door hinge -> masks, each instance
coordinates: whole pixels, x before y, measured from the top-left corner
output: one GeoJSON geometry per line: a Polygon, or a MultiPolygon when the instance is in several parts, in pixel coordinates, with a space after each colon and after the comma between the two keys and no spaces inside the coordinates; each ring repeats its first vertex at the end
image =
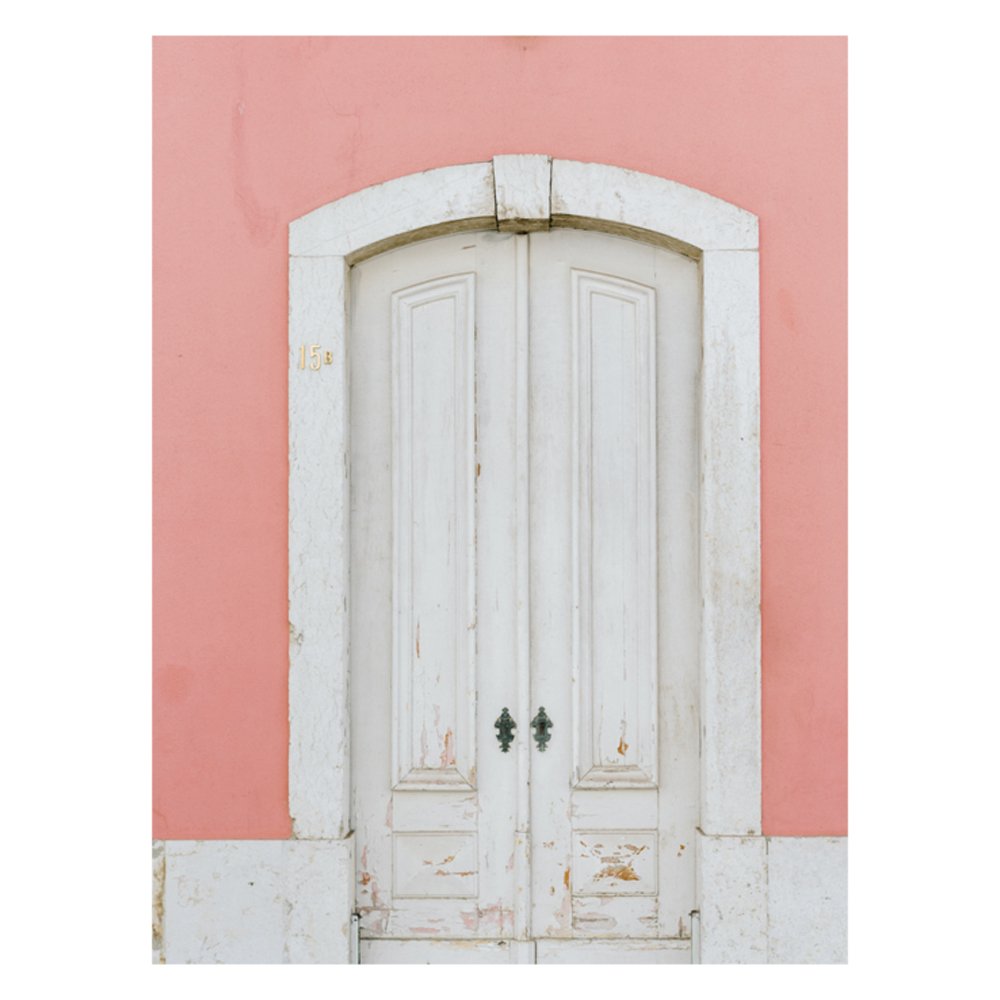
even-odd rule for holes
{"type": "Polygon", "coordinates": [[[361,964],[360,934],[361,920],[361,913],[355,910],[351,915],[351,945],[352,953],[350,957],[352,964],[361,964]]]}

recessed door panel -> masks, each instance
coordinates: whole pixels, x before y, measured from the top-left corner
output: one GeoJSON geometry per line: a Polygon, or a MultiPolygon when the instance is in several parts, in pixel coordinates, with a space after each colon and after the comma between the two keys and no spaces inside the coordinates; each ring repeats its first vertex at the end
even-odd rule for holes
{"type": "Polygon", "coordinates": [[[475,274],[467,273],[419,283],[392,294],[393,638],[393,763],[396,788],[474,787],[476,650],[474,626],[476,607],[475,485],[476,463],[475,416],[475,274]]]}
{"type": "Polygon", "coordinates": [[[627,786],[656,787],[657,620],[656,471],[656,289],[611,276],[570,268],[572,374],[572,434],[573,594],[574,775],[576,787],[610,788],[627,786]]]}

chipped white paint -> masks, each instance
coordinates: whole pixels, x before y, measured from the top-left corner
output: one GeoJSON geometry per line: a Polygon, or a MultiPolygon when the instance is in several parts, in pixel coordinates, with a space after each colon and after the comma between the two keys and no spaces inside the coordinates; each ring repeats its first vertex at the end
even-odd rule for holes
{"type": "MultiPolygon", "coordinates": [[[[755,216],[716,198],[675,183],[610,166],[558,160],[552,162],[552,216],[598,227],[633,227],[639,239],[654,234],[678,241],[702,258],[705,380],[700,407],[702,547],[699,566],[704,606],[702,820],[707,833],[734,834],[759,832],[759,405],[757,229],[755,216]]],[[[347,585],[345,476],[347,431],[344,350],[344,259],[335,256],[323,261],[292,261],[290,291],[290,559],[291,681],[290,807],[298,836],[338,836],[345,832],[349,765],[346,741],[347,627],[341,609],[347,585]],[[330,341],[338,361],[317,373],[296,371],[293,361],[299,344],[330,341]]],[[[376,186],[320,208],[291,224],[291,254],[349,254],[361,256],[398,237],[401,242],[436,226],[498,225],[492,163],[438,169],[376,186]]],[[[538,178],[539,158],[514,158],[498,167],[510,205],[523,203],[513,192],[518,177],[538,178]]]]}
{"type": "Polygon", "coordinates": [[[768,839],[768,960],[772,963],[846,963],[847,957],[847,838],[803,838],[777,837],[768,839]]]}
{"type": "MultiPolygon", "coordinates": [[[[529,239],[520,235],[515,241],[514,343],[515,357],[514,426],[514,544],[516,672],[515,693],[517,718],[529,721],[532,717],[531,703],[530,512],[530,429],[529,330],[530,326],[529,277],[529,239]]],[[[516,829],[513,872],[516,886],[531,886],[533,880],[530,818],[531,798],[529,781],[518,780],[515,815],[516,829]]],[[[535,950],[531,926],[531,892],[522,891],[515,894],[514,919],[517,942],[515,954],[520,961],[533,961],[535,950]]],[[[517,775],[521,778],[530,775],[531,747],[522,730],[522,738],[516,741],[517,775]]]]}
{"type": "Polygon", "coordinates": [[[657,895],[657,837],[655,831],[602,830],[590,831],[574,830],[573,845],[572,888],[573,896],[638,895],[657,895]]]}
{"type": "MultiPolygon", "coordinates": [[[[209,841],[205,842],[153,841],[153,962],[347,962],[349,913],[353,897],[352,842],[209,841]]],[[[844,963],[847,959],[847,838],[761,838],[699,837],[701,926],[705,932],[693,934],[694,958],[706,963],[844,963]]],[[[634,937],[626,943],[603,934],[601,939],[538,940],[537,962],[617,962],[627,946],[629,962],[690,962],[692,941],[634,937]]],[[[473,941],[395,942],[364,941],[363,961],[504,962],[534,960],[534,942],[473,941]]],[[[583,909],[581,929],[591,914],[583,909]]]]}
{"type": "Polygon", "coordinates": [[[290,224],[289,252],[293,256],[351,256],[368,253],[407,241],[406,237],[433,235],[456,228],[479,228],[496,227],[496,206],[492,162],[438,168],[369,187],[316,209],[290,224]]]}
{"type": "Polygon", "coordinates": [[[501,155],[493,159],[496,194],[496,217],[500,231],[511,230],[521,232],[549,228],[551,213],[550,197],[551,177],[551,161],[548,156],[527,154],[523,155],[501,155]]]}
{"type": "Polygon", "coordinates": [[[353,842],[349,839],[330,841],[165,841],[163,952],[166,963],[346,963],[349,957],[353,872],[353,842]]]}
{"type": "Polygon", "coordinates": [[[348,534],[349,502],[345,264],[342,257],[290,260],[289,435],[289,707],[290,711],[289,808],[295,835],[300,838],[343,838],[350,829],[350,775],[348,693],[348,621],[347,592],[349,583],[348,534]],[[299,368],[299,347],[313,344],[332,352],[333,363],[315,371],[299,368]]]}
{"type": "Polygon", "coordinates": [[[352,270],[351,441],[351,596],[354,810],[359,865],[356,896],[362,938],[508,939],[514,934],[517,754],[500,754],[492,724],[505,705],[515,709],[516,561],[515,347],[513,288],[517,242],[525,237],[491,232],[451,235],[366,259],[352,270]]]}
{"type": "Polygon", "coordinates": [[[758,259],[757,253],[720,251],[704,253],[702,261],[703,304],[701,418],[701,543],[702,639],[701,643],[702,785],[701,829],[708,834],[736,835],[760,833],[761,797],[760,654],[759,405],[759,366],[758,259]]]}
{"type": "Polygon", "coordinates": [[[455,234],[378,255],[355,266],[351,280],[351,612],[356,834],[360,865],[357,893],[362,939],[480,939],[508,934],[519,895],[535,910],[518,916],[518,936],[688,937],[687,916],[694,907],[693,842],[697,820],[697,529],[687,500],[699,490],[695,426],[699,348],[698,266],[685,255],[599,233],[566,231],[525,234],[455,234]],[[538,702],[519,712],[518,746],[528,751],[535,801],[525,808],[522,792],[529,782],[519,754],[501,755],[491,728],[503,705],[517,705],[510,662],[522,656],[516,607],[519,597],[546,626],[528,639],[532,667],[517,681],[547,705],[562,728],[544,757],[531,749],[529,722],[538,702]],[[574,689],[584,694],[576,767],[593,819],[581,828],[571,826],[574,689]],[[575,629],[594,651],[574,682],[571,643],[574,600],[565,566],[574,566],[585,614],[575,629]],[[622,828],[617,794],[647,789],[643,825],[622,828]],[[525,588],[518,572],[525,526],[518,518],[530,520],[535,547],[525,588]],[[479,740],[464,740],[457,711],[479,704],[479,740]],[[513,844],[514,819],[531,841],[532,878],[518,864],[523,837],[513,844]],[[518,494],[518,454],[530,465],[530,507],[518,494]],[[664,671],[665,740],[658,740],[658,668],[664,671]],[[525,413],[509,390],[526,374],[525,413]],[[665,893],[658,879],[660,853],[670,855],[665,893]],[[661,545],[667,586],[658,598],[657,570],[661,545]],[[659,757],[670,778],[658,796],[659,757]],[[672,485],[657,504],[660,471],[672,485]],[[453,771],[470,779],[446,788],[453,771]],[[662,612],[664,651],[657,649],[662,612]]]}
{"type": "Polygon", "coordinates": [[[404,833],[396,831],[393,835],[393,895],[396,899],[417,898],[475,899],[478,894],[478,877],[479,861],[476,835],[472,833],[404,833]]]}
{"type": "Polygon", "coordinates": [[[700,922],[701,927],[700,960],[702,964],[729,963],[767,963],[767,901],[766,844],[763,837],[711,837],[699,835],[697,842],[700,922]]]}
{"type": "Polygon", "coordinates": [[[613,166],[556,159],[552,163],[551,193],[553,224],[572,225],[576,219],[645,231],[685,246],[695,253],[720,249],[756,250],[758,243],[758,228],[756,216],[727,202],[676,182],[613,166]]]}
{"type": "Polygon", "coordinates": [[[153,882],[152,905],[152,964],[162,964],[164,960],[162,936],[163,932],[165,863],[164,842],[154,840],[152,852],[152,874],[153,882]]]}
{"type": "Polygon", "coordinates": [[[543,704],[553,722],[551,744],[532,759],[533,928],[536,937],[686,938],[688,915],[695,906],[693,841],[698,820],[698,532],[691,505],[699,490],[696,414],[700,345],[699,274],[695,261],[667,249],[600,233],[562,230],[530,234],[531,290],[531,594],[533,711],[543,704]],[[670,877],[658,878],[661,857],[670,877]]]}
{"type": "MultiPolygon", "coordinates": [[[[350,829],[348,727],[348,627],[344,607],[349,588],[347,504],[348,447],[345,267],[381,251],[432,234],[479,228],[544,228],[547,158],[530,156],[435,170],[389,182],[332,203],[291,224],[290,381],[290,808],[298,837],[335,837],[350,829]],[[318,372],[296,372],[294,362],[299,344],[319,343],[333,350],[336,362],[318,372]]],[[[679,249],[702,268],[703,384],[693,431],[701,446],[700,511],[687,512],[702,533],[692,576],[700,579],[704,613],[700,632],[704,762],[699,799],[703,828],[714,834],[743,834],[759,831],[759,590],[757,225],[752,214],[680,184],[613,167],[556,160],[551,163],[550,225],[599,229],[679,249]]],[[[511,510],[525,507],[524,447],[509,448],[518,458],[508,470],[484,465],[483,476],[493,476],[490,491],[480,481],[480,499],[512,490],[511,510]]],[[[697,690],[664,708],[681,729],[697,726],[697,690]]],[[[523,674],[527,612],[512,609],[524,600],[516,589],[508,628],[520,637],[517,674],[523,674]]],[[[660,876],[674,884],[686,868],[681,837],[663,856],[682,867],[664,869],[660,876]]],[[[519,559],[510,576],[524,582],[526,556],[523,529],[510,534],[519,559]]],[[[513,362],[511,382],[522,395],[518,420],[524,425],[524,376],[513,362]]],[[[679,655],[671,628],[660,641],[660,657],[679,655]]],[[[479,740],[491,740],[491,717],[479,713],[479,740]]],[[[520,879],[526,875],[528,858],[511,851],[520,879]]],[[[684,617],[698,621],[697,599],[684,617]]],[[[667,502],[689,503],[671,491],[667,502]]],[[[509,692],[524,699],[523,683],[509,692]]],[[[480,657],[485,633],[480,627],[480,657]]]]}

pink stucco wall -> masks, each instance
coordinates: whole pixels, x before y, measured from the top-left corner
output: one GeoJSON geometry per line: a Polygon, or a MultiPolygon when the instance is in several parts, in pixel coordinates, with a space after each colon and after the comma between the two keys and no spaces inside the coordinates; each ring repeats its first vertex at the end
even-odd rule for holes
{"type": "Polygon", "coordinates": [[[749,209],[760,217],[762,324],[763,696],[764,832],[773,835],[845,834],[846,817],[846,40],[826,38],[408,38],[166,39],[154,42],[154,836],[164,838],[269,838],[290,834],[287,806],[287,222],[321,204],[373,183],[440,165],[487,160],[496,153],[539,152],[570,159],[610,163],[681,181],[749,209]]]}

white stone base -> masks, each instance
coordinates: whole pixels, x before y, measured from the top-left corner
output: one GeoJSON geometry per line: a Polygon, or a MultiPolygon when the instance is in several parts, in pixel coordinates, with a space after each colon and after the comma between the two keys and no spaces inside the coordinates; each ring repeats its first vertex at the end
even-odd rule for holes
{"type": "Polygon", "coordinates": [[[847,838],[771,837],[699,836],[700,962],[705,963],[843,963],[847,961],[847,838]]]}
{"type": "Polygon", "coordinates": [[[768,961],[774,963],[847,963],[847,838],[768,838],[768,961]]]}
{"type": "MultiPolygon", "coordinates": [[[[351,935],[354,877],[353,840],[230,841],[177,841],[153,842],[153,961],[171,963],[347,963],[352,961],[351,935]]],[[[696,939],[701,963],[842,963],[847,961],[847,838],[726,837],[701,835],[698,844],[699,913],[696,939]]]]}
{"type": "Polygon", "coordinates": [[[154,923],[154,961],[173,963],[347,963],[350,959],[352,893],[354,880],[353,839],[316,841],[166,841],[154,846],[154,916],[160,912],[159,936],[154,923]],[[157,875],[156,850],[160,851],[162,871],[157,875]]]}

